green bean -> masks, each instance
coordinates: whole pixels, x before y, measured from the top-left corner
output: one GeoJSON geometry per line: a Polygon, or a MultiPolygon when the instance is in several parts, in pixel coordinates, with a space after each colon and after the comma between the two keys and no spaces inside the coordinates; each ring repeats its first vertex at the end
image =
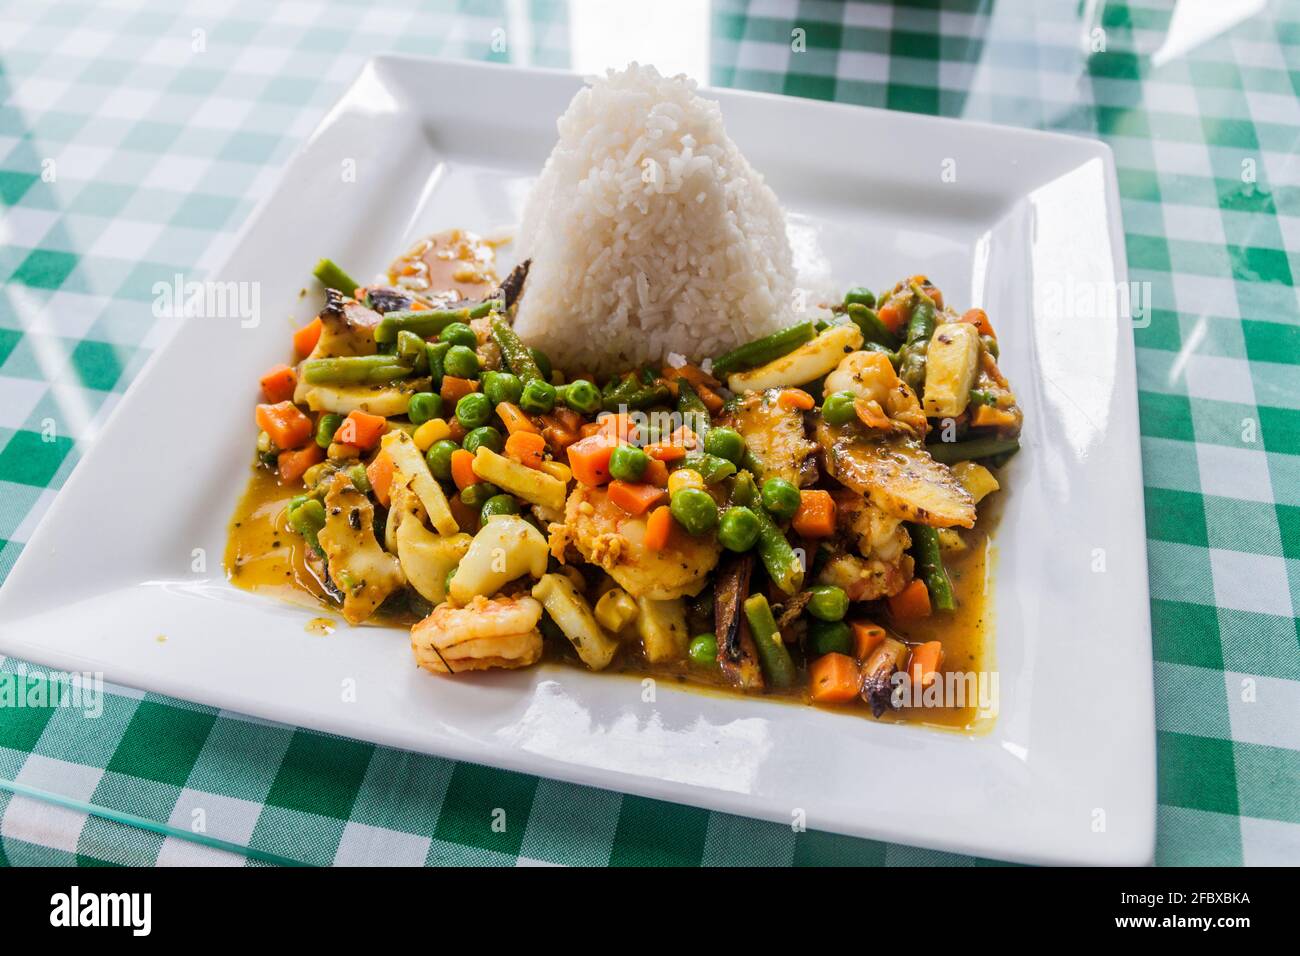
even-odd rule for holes
{"type": "Polygon", "coordinates": [[[876,343],[890,349],[896,346],[898,341],[897,336],[883,324],[874,310],[864,305],[854,302],[847,305],[847,313],[854,323],[862,333],[866,342],[876,343]]]}
{"type": "Polygon", "coordinates": [[[757,486],[751,473],[747,471],[741,471],[735,478],[731,486],[730,503],[737,506],[750,507],[757,501],[759,493],[757,486]]]}
{"type": "Polygon", "coordinates": [[[701,438],[705,437],[710,427],[710,413],[695,389],[687,379],[678,376],[676,380],[678,391],[676,410],[682,418],[684,424],[691,428],[701,438]]]}
{"type": "Polygon", "coordinates": [[[456,322],[466,322],[471,318],[470,310],[462,308],[447,310],[404,310],[387,313],[374,328],[374,338],[376,343],[383,344],[397,341],[399,332],[404,330],[414,333],[422,339],[427,339],[439,334],[449,325],[456,322]]]}
{"type": "Polygon", "coordinates": [[[907,328],[906,344],[910,346],[923,341],[928,342],[933,335],[936,327],[936,309],[933,301],[917,284],[911,284],[911,289],[915,298],[914,304],[907,328]]]}
{"type": "Polygon", "coordinates": [[[741,467],[751,473],[754,479],[761,480],[764,469],[764,465],[751,448],[747,447],[742,457],[741,463],[741,467]]]}
{"type": "Polygon", "coordinates": [[[782,330],[741,346],[715,359],[711,373],[720,378],[741,370],[760,366],[788,354],[815,337],[815,323],[808,321],[782,330]]]}
{"type": "Polygon", "coordinates": [[[766,597],[760,593],[747,598],[743,606],[764,675],[769,685],[778,688],[785,688],[794,684],[796,676],[793,660],[781,639],[780,632],[766,597]]]}
{"type": "Polygon", "coordinates": [[[427,343],[425,347],[428,369],[432,379],[432,389],[436,391],[440,390],[445,371],[445,358],[451,347],[450,343],[440,343],[427,343]]]}
{"type": "Polygon", "coordinates": [[[942,560],[938,532],[935,528],[924,525],[909,523],[909,531],[914,543],[917,572],[926,584],[934,608],[943,611],[955,611],[956,605],[951,582],[942,560]]]}
{"type": "Polygon", "coordinates": [[[709,486],[735,474],[737,470],[734,463],[716,455],[705,453],[692,453],[683,459],[683,466],[697,471],[709,486]]]}
{"type": "Polygon", "coordinates": [[[855,304],[860,304],[869,308],[874,308],[876,301],[874,294],[867,288],[859,286],[851,287],[846,293],[843,302],[846,307],[855,304]]]}
{"type": "Polygon", "coordinates": [[[289,525],[304,538],[312,549],[318,553],[323,553],[317,537],[319,531],[324,528],[326,517],[324,507],[320,501],[313,498],[309,499],[288,512],[288,519],[289,525]]]}
{"type": "Polygon", "coordinates": [[[865,342],[862,348],[863,351],[876,352],[883,354],[888,358],[897,371],[901,362],[900,351],[896,350],[892,350],[876,342],[865,342]]]}
{"type": "Polygon", "coordinates": [[[657,382],[651,385],[645,385],[635,376],[629,376],[602,397],[602,406],[605,411],[615,412],[621,408],[634,409],[643,409],[656,404],[665,404],[672,396],[664,382],[657,382]]]}
{"type": "Polygon", "coordinates": [[[761,507],[750,508],[759,520],[760,528],[756,550],[769,576],[779,589],[788,594],[795,594],[802,585],[804,574],[802,565],[782,530],[778,527],[765,509],[761,507]]]}
{"type": "Polygon", "coordinates": [[[500,315],[492,317],[491,326],[493,339],[501,350],[504,359],[512,372],[520,378],[525,385],[534,380],[546,381],[536,360],[528,348],[524,345],[507,320],[500,315]]]}
{"type": "Polygon", "coordinates": [[[322,448],[328,448],[332,442],[333,436],[343,422],[343,416],[335,413],[325,413],[318,419],[315,437],[316,444],[322,448]]]}
{"type": "Polygon", "coordinates": [[[408,330],[401,330],[398,334],[396,345],[396,354],[401,363],[411,365],[415,374],[422,374],[427,372],[428,366],[426,343],[420,336],[408,330]]]}
{"type": "Polygon", "coordinates": [[[303,363],[303,379],[308,385],[348,385],[385,384],[408,377],[414,371],[410,365],[402,363],[397,357],[390,355],[368,355],[364,356],[347,356],[313,359],[303,363]]]}
{"type": "Polygon", "coordinates": [[[928,444],[926,448],[934,460],[946,464],[954,464],[961,461],[982,459],[1012,453],[1019,449],[1019,440],[1014,438],[1005,439],[993,437],[980,437],[957,442],[947,442],[939,441],[928,444]]]}
{"type": "Polygon", "coordinates": [[[356,489],[363,493],[369,493],[372,487],[370,483],[368,474],[365,465],[359,463],[348,469],[348,475],[356,489]]]}
{"type": "Polygon", "coordinates": [[[334,289],[346,296],[352,297],[360,285],[335,263],[327,258],[321,258],[313,270],[313,275],[327,288],[334,289]]]}

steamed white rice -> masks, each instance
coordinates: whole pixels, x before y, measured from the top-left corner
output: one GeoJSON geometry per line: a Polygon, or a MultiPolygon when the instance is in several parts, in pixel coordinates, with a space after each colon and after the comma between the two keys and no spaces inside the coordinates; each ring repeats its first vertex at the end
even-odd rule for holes
{"type": "Polygon", "coordinates": [[[601,374],[619,372],[634,364],[661,363],[671,352],[698,361],[790,324],[795,275],[784,215],[775,195],[726,134],[717,102],[697,96],[695,83],[683,76],[663,78],[654,68],[633,64],[624,71],[611,71],[577,94],[558,123],[559,138],[526,205],[519,237],[520,254],[533,260],[514,324],[521,337],[546,352],[559,368],[601,374]]]}

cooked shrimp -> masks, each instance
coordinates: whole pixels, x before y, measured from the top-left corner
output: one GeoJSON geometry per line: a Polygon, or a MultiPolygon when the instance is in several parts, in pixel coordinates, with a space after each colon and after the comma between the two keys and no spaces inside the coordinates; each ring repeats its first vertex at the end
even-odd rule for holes
{"type": "Polygon", "coordinates": [[[899,379],[887,356],[880,352],[858,351],[847,355],[835,370],[825,378],[824,393],[828,395],[840,391],[848,391],[861,398],[876,402],[889,418],[924,436],[927,425],[921,405],[914,391],[899,379]]]}
{"type": "Polygon", "coordinates": [[[454,673],[498,667],[513,668],[529,666],[540,658],[543,647],[541,634],[537,628],[542,612],[542,604],[525,594],[512,597],[486,598],[478,595],[462,608],[448,602],[439,605],[422,621],[412,627],[411,640],[417,664],[433,673],[454,673]]]}
{"type": "Polygon", "coordinates": [[[571,543],[588,562],[601,566],[633,597],[666,600],[697,593],[718,561],[721,549],[713,535],[694,537],[684,534],[674,535],[671,549],[655,551],[644,548],[645,516],[632,516],[610,501],[605,490],[579,484],[567,499],[564,525],[553,524],[550,528],[553,553],[561,553],[571,543]]]}
{"type": "Polygon", "coordinates": [[[818,583],[840,586],[853,601],[873,600],[898,594],[914,576],[914,560],[907,552],[912,541],[902,521],[887,514],[856,493],[845,491],[836,494],[837,520],[841,530],[854,539],[860,556],[843,553],[829,559],[818,574],[818,583]]]}

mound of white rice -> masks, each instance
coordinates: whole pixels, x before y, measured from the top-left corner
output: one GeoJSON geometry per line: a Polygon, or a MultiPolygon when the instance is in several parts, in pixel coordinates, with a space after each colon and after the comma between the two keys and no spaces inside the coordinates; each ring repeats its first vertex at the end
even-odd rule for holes
{"type": "Polygon", "coordinates": [[[518,239],[521,255],[533,259],[514,325],[523,340],[544,350],[559,368],[601,374],[619,372],[635,364],[662,362],[671,351],[699,361],[789,324],[795,275],[784,215],[774,194],[725,133],[718,103],[696,96],[695,83],[683,76],[663,78],[654,68],[632,64],[623,72],[611,71],[577,94],[558,123],[559,139],[527,203],[518,239]]]}

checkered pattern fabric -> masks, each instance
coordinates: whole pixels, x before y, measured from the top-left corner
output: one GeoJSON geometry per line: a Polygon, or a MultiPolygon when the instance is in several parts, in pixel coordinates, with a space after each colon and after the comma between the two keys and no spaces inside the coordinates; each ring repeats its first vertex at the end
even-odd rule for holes
{"type": "MultiPolygon", "coordinates": [[[[1150,325],[1136,330],[1158,710],[1160,864],[1295,863],[1300,857],[1300,319],[1294,275],[1300,267],[1300,4],[1278,3],[1235,24],[1227,4],[1210,24],[1167,2],[1057,1],[856,3],[723,0],[709,9],[711,83],[1095,135],[1117,154],[1131,278],[1153,285],[1150,325]]],[[[371,53],[393,51],[567,66],[585,5],[546,0],[354,0],[324,4],[196,0],[11,0],[0,7],[0,579],[161,333],[146,303],[155,277],[213,266],[290,153],[371,53]]],[[[95,721],[67,708],[0,708],[0,777],[173,825],[310,863],[639,864],[971,863],[964,858],[778,826],[338,739],[115,687],[95,721]]],[[[239,856],[0,793],[0,863],[249,863],[239,856]]]]}

